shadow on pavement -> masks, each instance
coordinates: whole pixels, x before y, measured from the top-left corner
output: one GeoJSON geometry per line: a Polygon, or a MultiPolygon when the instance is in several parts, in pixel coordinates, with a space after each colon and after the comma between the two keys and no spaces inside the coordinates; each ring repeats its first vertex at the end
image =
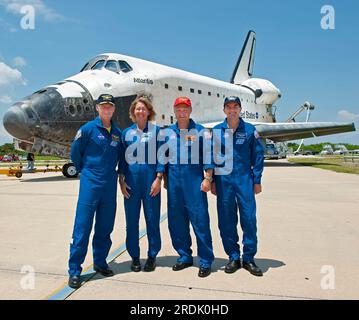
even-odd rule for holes
{"type": "Polygon", "coordinates": [[[266,273],[269,269],[273,268],[277,268],[282,267],[286,265],[284,262],[276,260],[270,259],[262,259],[258,258],[260,259],[255,259],[256,264],[262,269],[263,273],[266,273]]]}
{"type": "Polygon", "coordinates": [[[64,181],[68,181],[79,180],[79,176],[78,178],[67,178],[62,175],[58,175],[60,176],[55,176],[38,178],[28,179],[23,179],[19,181],[24,182],[55,182],[59,181],[63,182],[64,181]]]}
{"type": "MultiPolygon", "coordinates": [[[[270,259],[255,259],[256,264],[262,269],[263,273],[266,273],[269,269],[274,268],[278,268],[286,265],[281,261],[270,259]]],[[[132,273],[131,269],[130,269],[132,261],[130,259],[120,263],[112,262],[108,265],[113,271],[117,275],[121,274],[132,273]]],[[[172,269],[172,267],[177,261],[178,256],[161,256],[156,259],[157,268],[158,267],[160,268],[165,267],[172,269]]],[[[215,259],[212,265],[212,273],[219,272],[217,271],[224,272],[224,266],[228,263],[228,259],[219,258],[215,258],[215,259]]],[[[194,264],[192,268],[198,268],[198,257],[194,257],[194,264]]],[[[92,281],[99,280],[103,278],[100,274],[99,277],[95,277],[90,280],[92,281]]],[[[141,259],[142,271],[146,261],[145,257],[144,259],[141,259]]],[[[92,276],[95,274],[91,274],[91,278],[92,276]]],[[[156,269],[154,272],[158,271],[156,269]]]]}

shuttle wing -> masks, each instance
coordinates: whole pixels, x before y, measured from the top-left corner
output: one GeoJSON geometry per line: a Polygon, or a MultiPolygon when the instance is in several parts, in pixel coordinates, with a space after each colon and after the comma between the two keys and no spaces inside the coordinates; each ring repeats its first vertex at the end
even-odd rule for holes
{"type": "Polygon", "coordinates": [[[255,125],[260,137],[270,139],[276,142],[288,141],[293,140],[309,138],[340,133],[350,132],[355,131],[354,123],[321,122],[309,122],[305,123],[259,123],[255,125]]]}
{"type": "MultiPolygon", "coordinates": [[[[298,123],[253,123],[255,127],[261,138],[267,138],[275,142],[281,142],[309,138],[340,133],[351,132],[356,130],[354,124],[354,123],[321,122],[305,122],[301,123],[297,122],[298,123]]],[[[223,121],[217,121],[219,122],[201,123],[207,128],[212,129],[216,125],[223,121]]]]}

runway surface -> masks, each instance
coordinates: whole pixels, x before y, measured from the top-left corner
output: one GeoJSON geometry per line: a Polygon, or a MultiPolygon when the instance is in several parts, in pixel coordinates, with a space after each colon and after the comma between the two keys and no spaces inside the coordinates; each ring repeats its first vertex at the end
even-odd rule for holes
{"type": "MultiPolygon", "coordinates": [[[[227,260],[222,245],[217,225],[215,197],[209,194],[209,202],[214,252],[216,257],[210,277],[202,279],[198,277],[197,251],[195,237],[192,231],[195,266],[176,273],[171,268],[178,256],[171,246],[166,216],[166,192],[162,189],[162,220],[161,224],[162,248],[158,256],[156,271],[149,273],[134,273],[130,271],[130,258],[125,248],[125,227],[122,195],[118,191],[118,205],[115,229],[112,238],[113,242],[110,266],[115,272],[115,277],[105,278],[92,272],[92,251],[90,246],[84,266],[85,282],[81,288],[75,291],[67,287],[67,264],[79,184],[79,180],[66,179],[60,173],[46,173],[26,174],[20,179],[0,175],[0,299],[157,299],[359,299],[359,276],[356,272],[359,268],[359,175],[344,174],[292,164],[281,161],[267,161],[263,179],[263,193],[257,197],[258,245],[257,263],[264,272],[264,277],[256,278],[243,269],[233,274],[225,274],[223,270],[227,260]]],[[[147,255],[147,241],[144,220],[141,216],[140,230],[143,236],[140,241],[141,259],[143,266],[147,255]]]]}

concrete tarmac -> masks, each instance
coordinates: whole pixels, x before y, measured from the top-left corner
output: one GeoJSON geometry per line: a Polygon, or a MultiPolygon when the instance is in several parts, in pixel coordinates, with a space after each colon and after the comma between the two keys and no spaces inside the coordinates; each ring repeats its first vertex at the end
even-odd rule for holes
{"type": "MultiPolygon", "coordinates": [[[[216,198],[209,194],[209,203],[215,260],[212,266],[212,274],[204,279],[197,277],[198,263],[195,237],[191,229],[195,266],[175,273],[171,268],[176,261],[177,255],[171,244],[166,215],[166,191],[162,190],[162,212],[165,218],[161,224],[162,248],[157,259],[157,269],[150,273],[130,271],[131,258],[124,249],[125,233],[123,198],[118,189],[118,206],[115,229],[112,238],[113,242],[110,266],[116,274],[110,279],[91,272],[92,256],[91,245],[84,266],[91,278],[80,289],[73,291],[67,287],[67,264],[79,184],[79,180],[66,179],[60,173],[46,173],[26,174],[20,179],[0,175],[0,299],[136,299],[192,299],[359,299],[359,277],[356,272],[359,268],[359,176],[334,172],[292,164],[280,159],[280,161],[267,161],[263,177],[263,193],[257,196],[258,250],[256,261],[264,273],[264,277],[254,277],[242,268],[233,274],[225,274],[223,270],[227,260],[222,245],[217,225],[216,198]]],[[[140,241],[142,265],[144,265],[147,253],[147,239],[145,235],[140,241]]],[[[139,230],[144,230],[145,224],[142,216],[139,230]]],[[[241,240],[242,233],[238,225],[241,240]]]]}

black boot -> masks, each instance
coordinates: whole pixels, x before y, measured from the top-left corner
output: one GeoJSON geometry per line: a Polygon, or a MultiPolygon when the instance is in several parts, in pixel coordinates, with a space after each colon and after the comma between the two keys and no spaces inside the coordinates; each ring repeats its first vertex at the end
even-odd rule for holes
{"type": "Polygon", "coordinates": [[[179,262],[172,266],[173,271],[179,271],[189,267],[193,265],[193,263],[189,263],[179,262]]]}
{"type": "Polygon", "coordinates": [[[81,283],[80,276],[70,276],[68,282],[68,286],[74,289],[77,289],[81,287],[81,283]]]}
{"type": "Polygon", "coordinates": [[[103,276],[107,277],[111,277],[114,276],[114,272],[110,269],[109,268],[103,269],[95,265],[94,266],[94,271],[98,272],[99,273],[103,276]]]}
{"type": "Polygon", "coordinates": [[[132,259],[131,270],[135,272],[140,272],[141,270],[141,264],[139,258],[134,258],[132,259]]]}
{"type": "Polygon", "coordinates": [[[225,273],[233,273],[239,269],[241,268],[241,261],[239,260],[229,260],[229,261],[225,267],[225,273]]]}
{"type": "Polygon", "coordinates": [[[200,267],[198,274],[199,277],[203,278],[209,276],[211,272],[211,268],[210,267],[208,268],[200,267]]]}
{"type": "Polygon", "coordinates": [[[148,258],[144,267],[144,271],[146,272],[150,272],[155,270],[156,266],[156,258],[152,257],[148,257],[148,258]]]}
{"type": "Polygon", "coordinates": [[[263,276],[262,270],[254,263],[254,261],[252,262],[243,262],[243,268],[247,270],[252,274],[256,276],[263,276]]]}

